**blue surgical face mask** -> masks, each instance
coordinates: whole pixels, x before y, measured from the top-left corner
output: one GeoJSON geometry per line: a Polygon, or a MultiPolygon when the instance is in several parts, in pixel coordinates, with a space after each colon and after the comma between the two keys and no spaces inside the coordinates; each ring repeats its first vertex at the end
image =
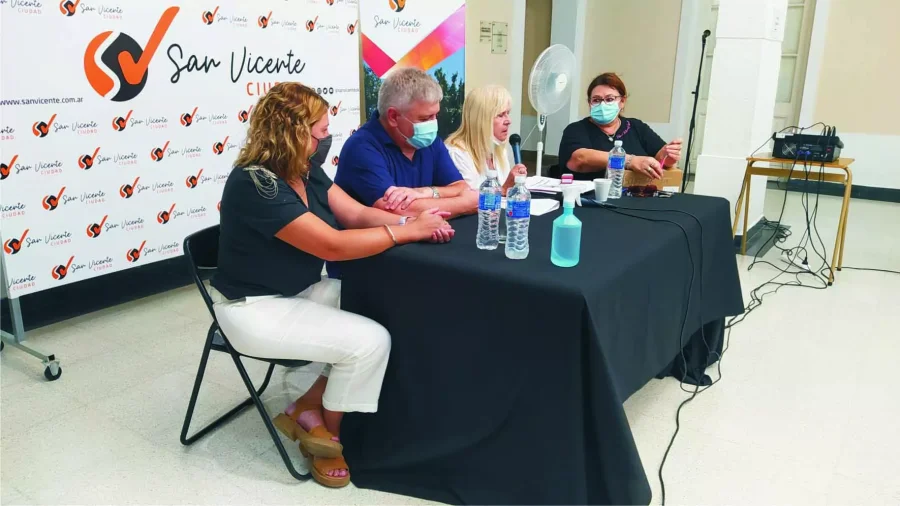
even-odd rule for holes
{"type": "Polygon", "coordinates": [[[410,146],[416,149],[422,149],[428,147],[434,142],[437,137],[438,129],[438,124],[436,119],[418,123],[414,123],[404,116],[402,117],[413,125],[413,136],[408,138],[404,136],[404,138],[410,146]]]}
{"type": "Polygon", "coordinates": [[[619,102],[617,101],[612,103],[601,102],[601,103],[591,106],[590,114],[592,119],[601,125],[607,125],[614,121],[620,112],[619,102]]]}

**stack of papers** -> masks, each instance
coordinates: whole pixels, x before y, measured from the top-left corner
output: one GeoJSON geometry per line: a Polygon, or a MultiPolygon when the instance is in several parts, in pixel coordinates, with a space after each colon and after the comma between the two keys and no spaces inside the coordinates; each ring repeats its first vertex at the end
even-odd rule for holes
{"type": "MultiPolygon", "coordinates": [[[[559,179],[537,176],[527,177],[526,184],[526,188],[532,192],[546,193],[551,194],[561,193],[561,183],[559,179]]],[[[571,186],[580,187],[580,193],[583,194],[593,190],[593,183],[589,181],[574,181],[571,186]]]]}

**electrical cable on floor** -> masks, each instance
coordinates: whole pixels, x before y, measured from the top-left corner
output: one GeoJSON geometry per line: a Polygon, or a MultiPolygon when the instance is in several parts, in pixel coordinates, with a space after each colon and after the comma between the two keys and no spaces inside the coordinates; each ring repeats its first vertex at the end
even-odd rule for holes
{"type": "Polygon", "coordinates": [[[900,271],[896,271],[884,269],[874,268],[863,268],[843,266],[841,270],[847,269],[849,270],[864,271],[868,271],[886,273],[896,274],[900,275],[900,271]]]}
{"type": "Polygon", "coordinates": [[[705,332],[701,310],[700,319],[701,323],[700,328],[701,338],[707,350],[707,355],[704,360],[708,365],[710,356],[715,355],[718,366],[718,378],[701,390],[701,383],[705,375],[695,378],[695,387],[693,391],[685,389],[684,385],[688,372],[687,360],[684,354],[684,333],[690,312],[690,303],[693,290],[694,280],[697,269],[691,249],[690,239],[686,229],[679,223],[673,220],[665,219],[655,219],[623,212],[624,210],[638,212],[644,211],[651,212],[674,212],[691,217],[698,225],[700,233],[699,241],[701,278],[699,282],[699,298],[701,305],[703,298],[702,262],[703,234],[703,228],[702,223],[698,217],[686,211],[669,209],[627,208],[608,203],[600,205],[601,207],[621,215],[653,222],[664,222],[678,226],[685,238],[691,263],[691,276],[688,289],[688,301],[679,335],[679,348],[682,360],[683,372],[679,387],[692,395],[680,404],[676,412],[676,428],[670,440],[658,470],[658,475],[661,491],[661,504],[665,505],[666,494],[663,473],[665,463],[680,429],[680,413],[682,408],[699,394],[709,389],[721,380],[721,361],[725,348],[721,355],[710,348],[705,336],[705,332]]]}
{"type": "MultiPolygon", "coordinates": [[[[698,381],[693,391],[684,388],[684,380],[687,374],[687,363],[683,349],[683,335],[690,307],[690,296],[679,338],[683,365],[686,371],[680,381],[680,388],[691,395],[679,404],[675,417],[676,428],[668,444],[658,470],[663,506],[665,505],[666,496],[663,469],[680,429],[680,414],[685,405],[722,380],[721,366],[725,353],[729,348],[732,329],[760,306],[767,295],[776,293],[785,286],[822,290],[827,289],[829,285],[825,271],[833,275],[833,268],[827,261],[827,249],[818,230],[817,223],[821,185],[824,180],[825,161],[820,162],[818,178],[814,179],[816,198],[810,212],[810,168],[808,157],[804,160],[805,183],[801,200],[804,211],[806,228],[797,246],[790,248],[781,247],[793,233],[781,224],[785,213],[789,184],[784,187],[784,198],[778,220],[774,221],[766,220],[761,223],[764,229],[771,230],[772,234],[755,254],[748,271],[758,264],[766,264],[779,271],[775,276],[751,290],[749,303],[743,313],[727,320],[724,331],[724,344],[721,355],[711,350],[701,327],[701,334],[709,356],[716,355],[718,377],[709,385],[702,387],[698,381]],[[784,255],[788,257],[788,267],[781,267],[758,257],[769,241],[784,255]],[[811,247],[814,254],[822,260],[823,268],[813,270],[809,265],[809,253],[807,246],[811,247]],[[807,285],[800,277],[805,275],[810,276],[820,282],[821,286],[807,285]],[[796,266],[794,260],[802,254],[804,269],[791,271],[790,266],[796,266]],[[785,282],[777,282],[778,277],[791,274],[795,279],[785,282]],[[762,292],[767,286],[775,286],[772,290],[762,292]]],[[[619,210],[669,212],[678,212],[692,217],[700,227],[700,240],[702,256],[702,225],[696,216],[680,210],[623,208],[611,205],[603,206],[619,214],[649,221],[661,221],[678,225],[687,240],[692,269],[689,291],[689,296],[693,289],[695,269],[687,231],[679,223],[669,220],[657,220],[620,212],[619,210]]],[[[830,126],[820,122],[808,127],[787,127],[780,132],[793,128],[797,134],[819,125],[823,125],[823,134],[830,126]]],[[[842,267],[846,269],[900,274],[898,271],[872,268],[842,267]]],[[[789,182],[799,160],[799,152],[793,161],[788,177],[789,182]]],[[[765,143],[754,151],[752,156],[768,143],[770,138],[765,143]]],[[[701,299],[702,303],[702,282],[701,278],[701,299]]],[[[745,189],[742,182],[742,194],[745,189]]]]}

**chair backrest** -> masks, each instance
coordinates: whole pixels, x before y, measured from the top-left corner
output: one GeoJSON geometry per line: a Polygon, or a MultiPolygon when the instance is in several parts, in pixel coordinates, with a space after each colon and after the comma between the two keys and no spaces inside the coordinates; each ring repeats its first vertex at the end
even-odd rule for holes
{"type": "Polygon", "coordinates": [[[189,235],[184,242],[185,255],[190,264],[192,278],[197,286],[205,302],[210,313],[215,321],[215,314],[213,308],[213,302],[203,282],[204,278],[209,278],[211,274],[215,273],[218,263],[219,238],[220,228],[218,224],[189,235]]]}

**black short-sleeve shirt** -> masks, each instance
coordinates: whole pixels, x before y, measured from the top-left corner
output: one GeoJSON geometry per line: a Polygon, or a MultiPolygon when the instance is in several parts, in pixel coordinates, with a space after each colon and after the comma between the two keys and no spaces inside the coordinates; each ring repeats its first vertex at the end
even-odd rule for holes
{"type": "Polygon", "coordinates": [[[562,137],[559,150],[559,166],[563,174],[572,173],[575,180],[591,180],[605,175],[605,169],[589,173],[580,173],[569,170],[566,165],[575,151],[582,148],[608,152],[613,149],[615,140],[622,140],[623,148],[628,155],[641,156],[655,156],[666,143],[645,123],[637,119],[621,117],[621,124],[612,140],[588,117],[567,126],[562,137]]]}
{"type": "Polygon", "coordinates": [[[288,184],[277,177],[273,179],[260,170],[253,171],[262,188],[258,188],[249,171],[242,167],[234,168],[226,181],[221,200],[218,269],[212,280],[212,286],[230,300],[253,296],[277,295],[294,296],[320,280],[324,261],[276,238],[276,234],[289,223],[307,212],[311,212],[334,228],[340,228],[328,203],[328,191],[333,183],[318,164],[310,168],[307,190],[308,207],[288,184]]]}

